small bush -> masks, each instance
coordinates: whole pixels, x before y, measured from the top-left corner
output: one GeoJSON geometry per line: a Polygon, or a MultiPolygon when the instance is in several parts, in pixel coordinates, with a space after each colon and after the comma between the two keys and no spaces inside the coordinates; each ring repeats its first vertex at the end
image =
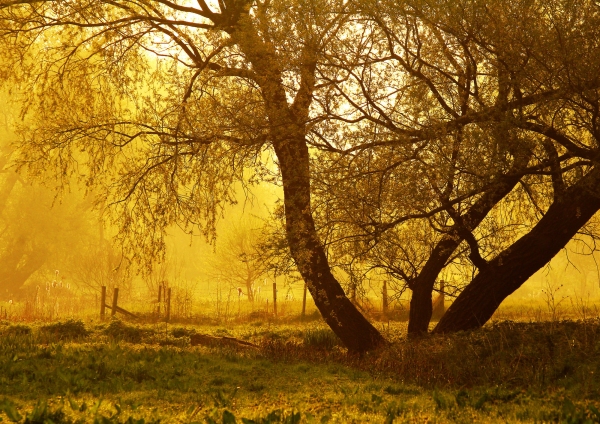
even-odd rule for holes
{"type": "Polygon", "coordinates": [[[69,320],[65,322],[59,322],[40,327],[40,331],[47,334],[51,334],[61,340],[67,340],[83,338],[89,335],[89,331],[85,327],[84,323],[79,320],[69,320]]]}
{"type": "Polygon", "coordinates": [[[130,326],[126,324],[119,320],[113,320],[102,332],[114,340],[120,340],[132,343],[141,343],[144,337],[155,334],[153,330],[145,329],[138,327],[130,326]]]}
{"type": "Polygon", "coordinates": [[[31,328],[27,326],[17,324],[19,325],[13,325],[8,327],[4,329],[1,333],[6,336],[23,336],[30,335],[32,332],[31,328]]]}

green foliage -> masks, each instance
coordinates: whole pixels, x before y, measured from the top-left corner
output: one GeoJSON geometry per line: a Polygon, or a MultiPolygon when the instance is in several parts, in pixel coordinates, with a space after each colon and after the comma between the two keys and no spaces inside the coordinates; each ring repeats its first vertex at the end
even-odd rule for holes
{"type": "Polygon", "coordinates": [[[119,404],[114,404],[116,412],[107,415],[97,412],[102,402],[98,401],[95,406],[88,411],[85,402],[81,407],[77,407],[76,403],[69,399],[70,406],[73,411],[85,413],[87,410],[90,414],[80,414],[77,418],[69,416],[63,405],[53,406],[48,404],[47,400],[39,400],[35,405],[32,410],[23,417],[11,401],[6,400],[0,401],[0,413],[4,412],[9,420],[13,422],[25,424],[81,424],[85,422],[92,422],[96,424],[158,424],[161,420],[146,420],[143,418],[134,418],[132,415],[125,419],[120,418],[121,409],[119,404]]]}
{"type": "Polygon", "coordinates": [[[457,406],[462,408],[466,406],[469,399],[469,395],[468,392],[463,389],[464,390],[460,390],[455,396],[455,399],[457,406]]]}
{"type": "Polygon", "coordinates": [[[236,386],[231,393],[224,393],[222,389],[217,390],[213,393],[211,393],[212,398],[216,407],[230,407],[232,404],[236,394],[237,394],[238,389],[236,386]]]}
{"type": "Polygon", "coordinates": [[[432,397],[438,410],[443,409],[448,409],[453,407],[453,402],[445,395],[436,390],[433,391],[432,397]]]}
{"type": "Polygon", "coordinates": [[[32,412],[26,416],[24,424],[35,424],[55,423],[57,424],[62,423],[69,424],[73,422],[69,419],[67,419],[65,414],[62,408],[58,408],[54,410],[49,409],[46,401],[40,400],[34,407],[32,412]]]}
{"type": "Polygon", "coordinates": [[[10,421],[16,422],[20,421],[22,417],[21,416],[12,402],[6,399],[0,401],[0,412],[4,412],[7,416],[10,421]]]}

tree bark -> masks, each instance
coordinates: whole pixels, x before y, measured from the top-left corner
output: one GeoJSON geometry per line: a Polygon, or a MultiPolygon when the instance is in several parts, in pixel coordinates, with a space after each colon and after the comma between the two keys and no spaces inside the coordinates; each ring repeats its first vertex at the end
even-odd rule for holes
{"type": "Polygon", "coordinates": [[[563,192],[561,197],[554,201],[543,217],[528,234],[522,237],[492,260],[485,269],[481,271],[456,299],[434,329],[434,333],[445,333],[472,329],[480,327],[488,321],[504,299],[514,292],[530,277],[554,257],[600,208],[600,168],[595,167],[578,182],[563,192]]]}
{"type": "MultiPolygon", "coordinates": [[[[420,336],[427,333],[432,314],[432,292],[437,278],[442,269],[446,266],[448,260],[463,240],[457,229],[453,229],[441,239],[432,251],[427,261],[418,276],[411,284],[412,292],[409,312],[408,337],[420,336]]],[[[462,217],[462,221],[470,232],[477,227],[495,205],[503,199],[515,186],[519,181],[521,177],[517,170],[527,165],[530,155],[524,155],[512,168],[508,174],[499,176],[494,188],[484,193],[462,217]]]]}

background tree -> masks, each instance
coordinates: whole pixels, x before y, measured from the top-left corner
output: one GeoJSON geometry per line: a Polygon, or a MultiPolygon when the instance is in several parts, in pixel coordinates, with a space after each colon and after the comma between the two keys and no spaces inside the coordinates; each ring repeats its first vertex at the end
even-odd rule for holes
{"type": "Polygon", "coordinates": [[[238,287],[242,289],[242,296],[253,303],[255,290],[259,281],[268,272],[268,262],[264,261],[262,256],[258,254],[259,238],[258,221],[247,218],[228,227],[226,234],[222,234],[216,244],[214,254],[209,261],[211,279],[218,279],[228,282],[235,291],[238,287]]]}

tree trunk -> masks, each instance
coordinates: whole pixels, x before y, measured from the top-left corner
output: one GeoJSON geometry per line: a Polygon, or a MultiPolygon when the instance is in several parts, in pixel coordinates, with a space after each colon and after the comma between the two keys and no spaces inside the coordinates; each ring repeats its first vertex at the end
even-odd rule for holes
{"type": "Polygon", "coordinates": [[[445,333],[471,329],[480,327],[488,321],[504,299],[521,286],[525,281],[553,258],[600,208],[600,168],[595,167],[579,181],[564,192],[562,196],[551,205],[544,216],[531,231],[502,252],[487,265],[461,293],[442,318],[434,330],[435,333],[445,333]]]}
{"type": "MultiPolygon", "coordinates": [[[[441,239],[432,251],[427,261],[419,274],[411,285],[412,291],[409,314],[408,335],[411,337],[426,334],[432,315],[432,293],[437,277],[453,253],[463,240],[457,229],[453,229],[441,239]]],[[[511,168],[510,174],[498,177],[496,187],[484,193],[462,217],[463,222],[469,231],[477,227],[487,215],[491,209],[507,195],[517,184],[521,177],[518,173],[519,169],[527,165],[530,155],[526,155],[511,168]]]]}
{"type": "Polygon", "coordinates": [[[311,203],[309,153],[305,137],[306,133],[305,125],[312,100],[312,92],[314,85],[316,62],[308,59],[303,71],[300,88],[292,105],[288,103],[278,58],[272,47],[259,36],[255,29],[247,28],[234,35],[242,50],[253,65],[254,77],[260,87],[269,124],[269,134],[278,160],[282,177],[286,223],[286,233],[291,254],[319,310],[326,322],[349,350],[359,352],[372,350],[386,342],[377,329],[360,313],[347,297],[339,283],[332,274],[323,247],[318,238],[311,210],[311,203]]]}
{"type": "Polygon", "coordinates": [[[245,284],[246,288],[247,298],[250,302],[254,302],[254,293],[253,289],[254,287],[254,283],[253,279],[249,278],[247,278],[245,284]]]}
{"type": "Polygon", "coordinates": [[[384,343],[384,339],[378,331],[358,310],[347,297],[339,283],[331,273],[323,247],[319,242],[311,212],[310,197],[309,153],[303,137],[299,139],[276,143],[275,148],[280,165],[283,183],[287,238],[292,256],[314,300],[317,307],[328,324],[350,351],[362,352],[376,348],[384,343]]]}

